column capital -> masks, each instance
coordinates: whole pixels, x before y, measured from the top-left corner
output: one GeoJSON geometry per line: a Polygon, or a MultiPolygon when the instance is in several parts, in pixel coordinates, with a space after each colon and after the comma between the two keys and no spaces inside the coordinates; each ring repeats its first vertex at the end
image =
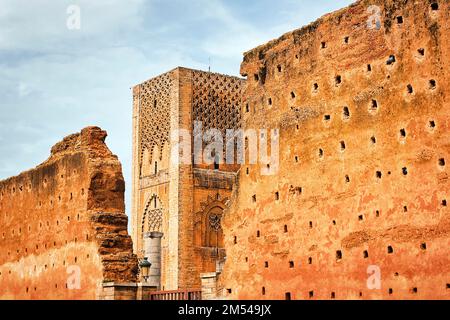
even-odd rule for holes
{"type": "Polygon", "coordinates": [[[160,232],[147,232],[144,234],[144,238],[152,238],[150,239],[158,238],[162,238],[164,234],[160,232]]]}

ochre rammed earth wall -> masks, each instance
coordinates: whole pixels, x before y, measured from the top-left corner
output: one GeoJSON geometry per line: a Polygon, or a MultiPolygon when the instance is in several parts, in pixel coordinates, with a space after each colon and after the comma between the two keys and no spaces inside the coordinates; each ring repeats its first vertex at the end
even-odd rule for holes
{"type": "Polygon", "coordinates": [[[98,285],[104,282],[131,282],[136,280],[137,264],[136,258],[132,253],[132,244],[127,232],[127,219],[124,206],[124,190],[125,186],[120,163],[117,157],[111,153],[105,144],[106,132],[96,127],[89,127],[76,134],[69,136],[53,147],[49,159],[34,169],[0,182],[0,299],[95,299],[98,285]]]}
{"type": "Polygon", "coordinates": [[[448,1],[369,0],[357,2],[349,7],[327,15],[305,27],[294,31],[246,53],[240,71],[248,79],[243,99],[244,125],[246,129],[280,129],[280,165],[278,174],[263,177],[259,170],[267,164],[244,166],[240,172],[238,189],[233,198],[233,207],[225,214],[224,227],[227,260],[222,280],[231,298],[254,299],[450,299],[450,215],[449,211],[450,119],[449,91],[450,17],[448,1]],[[377,289],[367,285],[369,266],[380,273],[381,287],[377,289]],[[380,15],[380,29],[368,28],[368,20],[376,27],[378,11],[380,15]]]}

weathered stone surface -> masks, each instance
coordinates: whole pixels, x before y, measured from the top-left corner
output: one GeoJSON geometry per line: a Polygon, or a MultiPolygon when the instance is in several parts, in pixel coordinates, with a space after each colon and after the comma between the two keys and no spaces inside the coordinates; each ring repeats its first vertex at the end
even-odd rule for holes
{"type": "Polygon", "coordinates": [[[448,98],[449,92],[450,14],[448,1],[364,0],[328,15],[309,25],[247,52],[240,71],[248,77],[242,104],[250,106],[243,117],[245,129],[280,128],[280,171],[274,176],[260,176],[260,166],[245,166],[240,172],[238,189],[232,198],[232,208],[225,213],[224,228],[227,259],[222,280],[232,298],[273,299],[448,299],[450,295],[450,249],[448,199],[450,190],[448,180],[450,107],[448,98]],[[381,289],[370,290],[367,285],[368,269],[372,265],[379,266],[381,273],[381,289]],[[377,10],[368,10],[371,5],[379,6],[381,30],[368,29],[368,24],[377,10]]]}
{"type": "Polygon", "coordinates": [[[112,154],[105,144],[106,132],[96,127],[90,127],[67,137],[52,148],[50,158],[34,169],[0,182],[0,216],[2,237],[0,247],[0,299],[95,299],[97,286],[104,281],[131,282],[136,280],[137,260],[132,251],[132,244],[127,232],[127,218],[124,212],[124,181],[121,171],[121,166],[116,156],[112,154]],[[72,287],[79,269],[80,287],[72,287]]]}
{"type": "Polygon", "coordinates": [[[214,164],[197,163],[189,162],[193,158],[188,154],[189,161],[181,163],[173,158],[172,149],[174,145],[171,138],[182,130],[190,135],[186,138],[194,145],[194,121],[202,122],[203,133],[210,129],[219,129],[225,138],[225,130],[239,128],[241,123],[241,91],[244,81],[240,78],[195,70],[180,67],[133,87],[133,166],[132,231],[134,250],[139,257],[143,255],[144,243],[143,239],[146,232],[156,231],[164,233],[161,243],[161,289],[166,290],[189,289],[199,289],[201,285],[200,274],[204,272],[214,272],[216,268],[216,261],[224,257],[222,228],[217,232],[210,227],[209,216],[221,216],[235,180],[239,166],[221,164],[219,170],[214,170],[214,164]]]}

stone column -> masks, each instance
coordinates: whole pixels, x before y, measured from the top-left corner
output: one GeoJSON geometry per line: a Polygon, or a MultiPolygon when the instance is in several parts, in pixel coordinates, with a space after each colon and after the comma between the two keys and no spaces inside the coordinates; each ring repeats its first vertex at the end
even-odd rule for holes
{"type": "Polygon", "coordinates": [[[157,287],[159,291],[161,287],[161,238],[163,237],[163,233],[159,232],[147,232],[144,236],[144,240],[145,256],[151,264],[150,272],[149,274],[149,278],[146,284],[150,286],[157,287]]]}
{"type": "Polygon", "coordinates": [[[209,273],[203,273],[200,275],[201,279],[202,287],[201,286],[202,294],[202,300],[214,300],[218,298],[218,294],[217,281],[218,274],[216,272],[213,272],[209,273]]]}

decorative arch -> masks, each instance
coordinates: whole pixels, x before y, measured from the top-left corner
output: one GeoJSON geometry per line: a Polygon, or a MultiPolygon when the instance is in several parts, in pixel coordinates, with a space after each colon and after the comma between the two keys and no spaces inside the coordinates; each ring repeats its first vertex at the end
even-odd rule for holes
{"type": "Polygon", "coordinates": [[[227,206],[228,198],[222,198],[218,192],[215,196],[208,196],[205,202],[200,202],[201,210],[195,214],[195,237],[197,246],[207,247],[224,248],[223,239],[222,218],[224,210],[227,206]]]}
{"type": "Polygon", "coordinates": [[[144,209],[144,213],[142,219],[142,233],[149,232],[162,232],[163,216],[163,208],[162,203],[159,197],[154,193],[147,201],[144,209]]]}
{"type": "Polygon", "coordinates": [[[140,166],[141,170],[141,177],[152,176],[158,174],[159,171],[168,169],[169,165],[169,148],[168,143],[163,143],[162,146],[155,144],[148,148],[144,149],[140,166]]]}

